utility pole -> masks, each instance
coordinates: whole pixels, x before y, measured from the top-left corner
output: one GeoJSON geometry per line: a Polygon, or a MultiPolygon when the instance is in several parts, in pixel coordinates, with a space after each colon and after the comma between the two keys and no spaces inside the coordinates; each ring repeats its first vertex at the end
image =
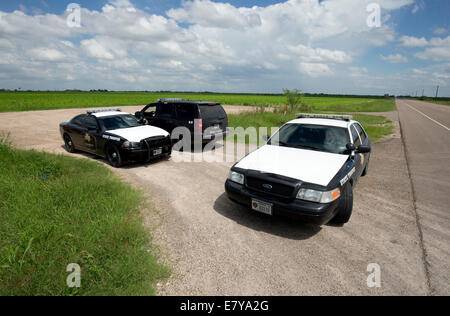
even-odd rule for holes
{"type": "Polygon", "coordinates": [[[437,87],[435,101],[437,101],[439,89],[439,84],[437,87]]]}
{"type": "Polygon", "coordinates": [[[422,91],[422,97],[424,97],[424,88],[422,91]]]}

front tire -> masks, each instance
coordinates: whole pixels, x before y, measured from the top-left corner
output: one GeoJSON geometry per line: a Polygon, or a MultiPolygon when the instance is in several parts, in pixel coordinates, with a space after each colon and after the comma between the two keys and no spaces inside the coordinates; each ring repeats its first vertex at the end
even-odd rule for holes
{"type": "Polygon", "coordinates": [[[361,176],[362,177],[366,176],[368,173],[370,161],[370,158],[367,162],[366,166],[361,176]]]}
{"type": "Polygon", "coordinates": [[[122,158],[120,152],[115,145],[108,145],[106,149],[106,153],[108,161],[110,165],[116,168],[120,168],[121,167],[123,163],[122,158]]]}
{"type": "Polygon", "coordinates": [[[64,139],[65,147],[66,151],[70,153],[74,153],[76,150],[72,140],[70,136],[66,134],[64,134],[64,139]]]}
{"type": "Polygon", "coordinates": [[[352,186],[349,181],[344,186],[343,190],[340,203],[338,207],[338,212],[331,222],[333,222],[337,224],[343,224],[348,223],[351,217],[353,208],[353,190],[352,186]]]}

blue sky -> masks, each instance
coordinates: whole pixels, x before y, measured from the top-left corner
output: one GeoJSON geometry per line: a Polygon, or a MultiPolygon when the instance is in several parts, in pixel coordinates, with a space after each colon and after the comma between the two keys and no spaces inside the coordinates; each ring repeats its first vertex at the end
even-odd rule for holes
{"type": "Polygon", "coordinates": [[[274,1],[150,0],[112,0],[76,1],[81,7],[79,28],[68,27],[66,7],[70,2],[51,0],[23,0],[0,2],[0,87],[14,89],[64,89],[159,90],[279,93],[283,87],[299,88],[306,92],[365,94],[389,94],[399,95],[421,93],[432,96],[438,84],[442,96],[450,96],[450,27],[449,23],[450,1],[446,0],[304,0],[274,1]],[[381,8],[381,27],[369,27],[366,21],[369,14],[366,9],[369,3],[377,3],[381,8]]]}

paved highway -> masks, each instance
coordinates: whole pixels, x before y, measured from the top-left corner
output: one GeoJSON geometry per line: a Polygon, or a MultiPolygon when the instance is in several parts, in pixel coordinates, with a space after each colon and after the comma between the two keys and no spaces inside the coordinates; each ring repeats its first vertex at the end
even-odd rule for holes
{"type": "Polygon", "coordinates": [[[406,155],[411,177],[419,226],[422,234],[424,251],[424,260],[426,265],[429,282],[430,294],[439,295],[450,295],[450,289],[450,148],[450,107],[423,102],[407,100],[398,100],[397,103],[403,138],[406,149],[406,155]]]}

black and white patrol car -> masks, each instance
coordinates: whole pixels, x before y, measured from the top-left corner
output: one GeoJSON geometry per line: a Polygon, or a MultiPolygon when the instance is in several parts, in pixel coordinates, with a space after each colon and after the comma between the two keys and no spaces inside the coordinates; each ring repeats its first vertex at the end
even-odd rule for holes
{"type": "Polygon", "coordinates": [[[97,155],[107,159],[112,166],[116,167],[120,167],[127,162],[140,162],[147,161],[165,155],[170,157],[172,149],[172,143],[169,133],[160,128],[139,123],[135,116],[128,113],[123,112],[119,109],[108,109],[106,110],[91,110],[86,113],[74,117],[71,121],[60,124],[60,132],[65,144],[65,147],[68,152],[74,152],[78,150],[97,155]]]}
{"type": "Polygon", "coordinates": [[[370,139],[363,127],[350,116],[311,114],[299,114],[299,118],[284,125],[265,144],[242,159],[233,166],[225,185],[228,197],[234,201],[250,207],[254,210],[270,215],[283,215],[299,218],[322,226],[331,221],[341,224],[347,223],[352,215],[353,203],[353,190],[360,177],[366,175],[368,170],[371,150],[370,139]]]}

